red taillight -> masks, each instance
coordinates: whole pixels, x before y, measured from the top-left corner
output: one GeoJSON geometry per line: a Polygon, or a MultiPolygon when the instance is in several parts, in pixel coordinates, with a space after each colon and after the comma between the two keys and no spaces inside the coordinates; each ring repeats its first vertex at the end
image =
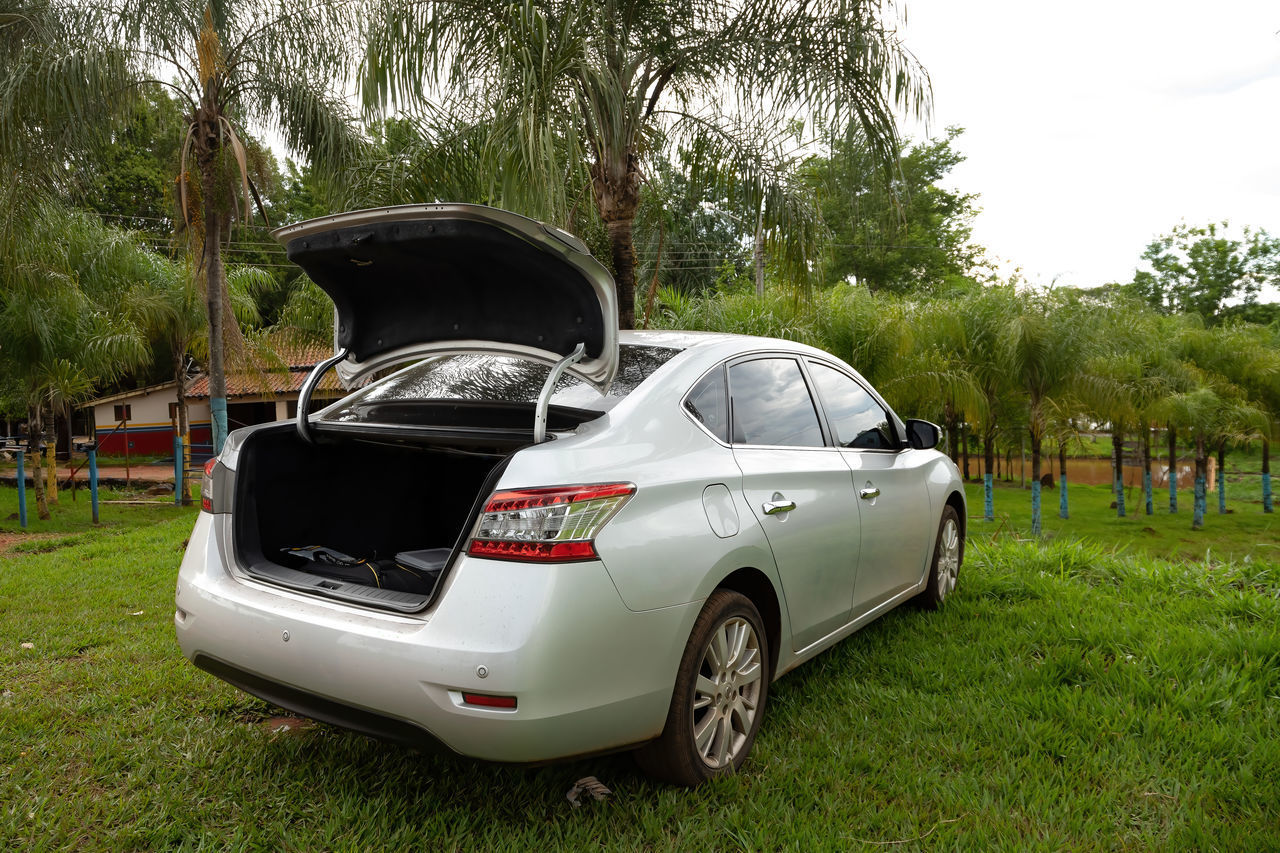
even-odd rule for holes
{"type": "Polygon", "coordinates": [[[468,552],[472,556],[522,561],[563,562],[595,559],[597,555],[593,541],[598,532],[636,490],[633,483],[613,483],[499,491],[490,497],[475,528],[468,552]]]}
{"type": "Polygon", "coordinates": [[[512,709],[516,709],[516,696],[500,696],[462,692],[462,698],[466,704],[485,707],[512,709]]]}
{"type": "Polygon", "coordinates": [[[217,461],[216,457],[210,459],[205,463],[201,486],[201,510],[213,513],[212,499],[213,501],[213,471],[217,461]]]}

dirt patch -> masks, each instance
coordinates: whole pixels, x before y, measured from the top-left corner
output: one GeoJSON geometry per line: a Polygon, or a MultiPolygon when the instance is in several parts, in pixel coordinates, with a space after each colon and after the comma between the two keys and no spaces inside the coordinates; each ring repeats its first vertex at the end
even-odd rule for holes
{"type": "Polygon", "coordinates": [[[269,733],[275,736],[296,735],[312,729],[317,725],[315,721],[304,718],[289,716],[274,716],[262,722],[262,727],[269,733]]]}
{"type": "Polygon", "coordinates": [[[65,536],[65,534],[53,533],[8,533],[0,532],[0,553],[4,553],[12,546],[20,542],[35,541],[65,536]]]}

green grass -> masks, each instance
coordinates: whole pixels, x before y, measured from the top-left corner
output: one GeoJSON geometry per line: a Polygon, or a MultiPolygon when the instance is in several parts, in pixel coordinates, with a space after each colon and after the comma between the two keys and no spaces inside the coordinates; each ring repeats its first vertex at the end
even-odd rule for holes
{"type": "MultiPolygon", "coordinates": [[[[1178,491],[1178,513],[1169,513],[1167,488],[1154,491],[1152,515],[1147,516],[1141,489],[1126,489],[1126,516],[1121,519],[1110,505],[1114,498],[1110,486],[1069,485],[1069,520],[1059,519],[1059,489],[1042,490],[1042,528],[1045,539],[1083,541],[1117,551],[1177,561],[1215,559],[1261,559],[1280,562],[1280,513],[1263,514],[1257,478],[1252,481],[1253,494],[1248,493],[1248,484],[1234,485],[1228,480],[1228,514],[1218,514],[1216,492],[1208,492],[1203,530],[1192,531],[1192,491],[1178,491]]],[[[995,522],[982,522],[983,494],[982,483],[965,484],[970,520],[968,533],[971,540],[990,541],[1005,538],[1025,539],[1030,537],[1031,495],[1016,483],[997,482],[994,497],[995,522]]]]}
{"type": "MultiPolygon", "coordinates": [[[[58,502],[50,505],[50,520],[40,520],[37,515],[34,490],[29,486],[26,490],[26,502],[28,525],[24,532],[18,516],[18,489],[13,486],[0,486],[0,534],[56,534],[89,531],[94,529],[89,488],[82,485],[74,494],[68,489],[59,489],[58,502]]],[[[171,517],[175,509],[172,495],[148,496],[142,489],[129,491],[101,488],[99,492],[99,527],[107,530],[160,521],[171,517]],[[120,500],[143,500],[154,502],[155,506],[141,506],[109,503],[120,500]]]]}
{"type": "MultiPolygon", "coordinates": [[[[173,578],[194,516],[193,510],[121,507],[110,528],[66,530],[37,549],[0,555],[0,850],[317,850],[416,849],[823,850],[890,849],[1053,850],[1119,849],[1276,850],[1280,836],[1280,565],[1265,561],[1172,563],[1062,537],[1038,545],[988,537],[975,522],[958,594],[941,613],[897,610],[775,684],[764,728],[744,772],[691,792],[652,785],[621,755],[525,769],[421,755],[322,725],[273,735],[263,723],[276,711],[191,667],[178,654],[171,626],[173,578]],[[563,797],[576,778],[594,774],[615,793],[573,809],[563,797]]],[[[1026,494],[1007,491],[996,503],[1009,505],[1026,494]]]]}

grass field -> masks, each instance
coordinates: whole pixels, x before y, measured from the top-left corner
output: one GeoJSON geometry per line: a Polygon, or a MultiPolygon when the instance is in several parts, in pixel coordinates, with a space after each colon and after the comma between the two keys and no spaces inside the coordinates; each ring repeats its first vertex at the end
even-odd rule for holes
{"type": "MultiPolygon", "coordinates": [[[[1146,515],[1142,489],[1126,490],[1126,516],[1120,519],[1111,505],[1114,496],[1110,487],[1072,485],[1068,487],[1069,519],[1059,519],[1059,489],[1042,490],[1042,529],[1046,541],[1081,541],[1114,552],[1180,561],[1261,559],[1280,563],[1280,513],[1263,514],[1258,481],[1255,477],[1251,484],[1228,484],[1227,514],[1218,514],[1216,491],[1208,493],[1203,530],[1191,530],[1193,492],[1186,490],[1178,492],[1178,512],[1169,513],[1168,490],[1157,490],[1153,497],[1153,515],[1146,515]]],[[[1016,484],[997,483],[994,496],[995,522],[982,522],[983,492],[981,483],[965,485],[971,523],[968,532],[970,541],[998,541],[1005,538],[1022,539],[1030,538],[1031,494],[1016,484]]]]}
{"type": "MultiPolygon", "coordinates": [[[[0,553],[0,846],[17,850],[439,850],[610,849],[629,850],[1116,849],[1277,850],[1280,839],[1280,561],[1266,558],[1278,537],[1270,519],[1245,503],[1223,518],[1211,510],[1203,535],[1189,532],[1190,515],[1108,520],[1105,487],[1098,496],[1083,488],[1072,520],[1039,543],[1022,543],[1019,489],[996,494],[1001,523],[974,522],[958,596],[940,613],[898,610],[774,685],[764,728],[744,773],[692,792],[653,785],[623,755],[529,769],[413,753],[322,725],[275,730],[273,709],[190,667],[177,652],[171,626],[173,577],[195,511],[163,507],[108,506],[101,529],[88,529],[86,500],[60,504],[53,537],[26,540],[0,553]],[[564,798],[575,779],[594,774],[615,793],[575,809],[564,798]]],[[[14,489],[0,489],[0,520],[12,512],[14,489]]],[[[1056,492],[1047,492],[1046,515],[1056,521],[1056,492]]]]}

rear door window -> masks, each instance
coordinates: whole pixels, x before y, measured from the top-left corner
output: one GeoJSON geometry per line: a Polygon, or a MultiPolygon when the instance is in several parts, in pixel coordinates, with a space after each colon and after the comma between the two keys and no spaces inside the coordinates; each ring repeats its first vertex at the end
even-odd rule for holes
{"type": "Polygon", "coordinates": [[[735,363],[729,367],[733,444],[815,447],[825,446],[818,416],[799,364],[795,359],[783,357],[768,357],[735,363]]]}

